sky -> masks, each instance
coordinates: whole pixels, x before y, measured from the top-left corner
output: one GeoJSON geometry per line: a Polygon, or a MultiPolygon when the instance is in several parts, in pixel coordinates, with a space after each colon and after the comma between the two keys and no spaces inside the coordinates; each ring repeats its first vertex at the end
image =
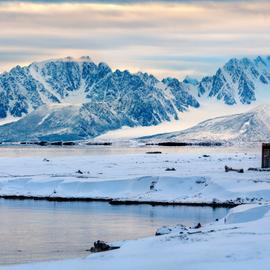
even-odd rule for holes
{"type": "Polygon", "coordinates": [[[270,55],[270,1],[236,0],[205,1],[193,0],[166,1],[134,0],[121,1],[113,0],[94,1],[89,0],[73,1],[63,0],[37,1],[26,1],[0,0],[0,72],[6,71],[16,65],[27,65],[34,61],[40,61],[53,58],[89,56],[96,62],[102,61],[107,63],[114,69],[128,69],[133,72],[142,71],[151,73],[160,78],[169,76],[182,79],[187,75],[199,78],[203,76],[212,74],[231,57],[250,57],[270,55]]]}

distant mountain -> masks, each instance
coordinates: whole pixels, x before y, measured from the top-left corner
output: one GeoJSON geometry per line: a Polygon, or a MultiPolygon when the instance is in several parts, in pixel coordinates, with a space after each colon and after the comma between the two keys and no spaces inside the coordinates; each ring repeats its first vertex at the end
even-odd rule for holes
{"type": "Polygon", "coordinates": [[[70,132],[72,138],[91,138],[112,129],[116,129],[125,126],[145,126],[156,125],[164,121],[169,121],[173,119],[178,119],[179,112],[183,112],[189,107],[199,107],[199,103],[187,90],[184,84],[176,80],[167,80],[163,83],[158,81],[155,77],[146,73],[131,74],[127,71],[113,71],[104,63],[95,64],[88,57],[76,61],[68,58],[66,59],[34,63],[27,67],[16,67],[9,72],[0,75],[0,117],[4,118],[8,116],[20,117],[28,115],[15,123],[5,125],[0,128],[0,134],[1,140],[17,140],[20,134],[22,139],[41,138],[45,134],[54,133],[64,128],[70,132]],[[46,121],[36,125],[31,122],[38,123],[46,116],[46,121]],[[63,105],[56,107],[51,107],[55,104],[63,105]],[[72,130],[77,128],[75,136],[72,130]],[[30,128],[24,131],[25,126],[30,128]],[[16,129],[17,134],[13,134],[16,129]]]}
{"type": "Polygon", "coordinates": [[[30,139],[38,139],[44,136],[54,138],[54,134],[61,134],[60,130],[65,130],[63,138],[69,137],[82,139],[92,138],[108,131],[126,126],[148,126],[157,125],[165,121],[178,120],[181,115],[190,108],[199,108],[204,99],[219,100],[227,105],[250,104],[256,101],[261,89],[270,94],[270,57],[263,58],[259,57],[253,60],[245,58],[239,60],[232,59],[216,72],[214,76],[206,77],[199,81],[189,76],[182,82],[174,78],[166,78],[161,81],[150,74],[140,72],[133,74],[128,71],[112,70],[106,63],[95,64],[89,57],[83,57],[77,60],[69,58],[34,63],[26,67],[18,66],[5,73],[0,74],[0,119],[11,118],[21,118],[18,122],[4,125],[0,127],[0,138],[5,141],[16,140],[22,135],[21,139],[25,140],[23,136],[30,139]],[[40,117],[46,117],[47,121],[35,126],[31,121],[40,121],[40,117]],[[29,126],[28,130],[23,131],[23,126],[29,126]],[[21,133],[13,134],[15,130],[21,133]]]}
{"type": "Polygon", "coordinates": [[[260,88],[268,90],[270,93],[270,57],[263,58],[259,56],[255,59],[244,58],[239,60],[234,58],[230,60],[221,68],[219,68],[214,76],[204,77],[198,85],[197,88],[199,96],[215,97],[216,99],[221,100],[226,104],[230,105],[241,104],[250,104],[256,101],[256,92],[260,88]]]}
{"type": "Polygon", "coordinates": [[[4,118],[8,116],[20,117],[27,114],[43,105],[59,103],[82,104],[89,103],[96,104],[100,107],[109,107],[114,114],[124,114],[130,116],[132,123],[140,125],[154,125],[166,120],[177,119],[178,112],[186,110],[189,106],[198,107],[199,103],[186,90],[184,84],[179,84],[177,90],[177,96],[171,95],[170,89],[166,85],[160,84],[154,76],[145,73],[133,74],[127,71],[112,71],[109,66],[104,63],[95,64],[89,58],[85,57],[78,60],[69,59],[71,58],[34,63],[27,67],[23,67],[17,66],[10,71],[0,75],[0,118],[4,118]],[[189,99],[185,101],[182,95],[189,99]],[[178,102],[181,97],[181,104],[178,102]]]}
{"type": "Polygon", "coordinates": [[[174,142],[231,142],[235,143],[250,142],[270,142],[270,105],[261,105],[246,113],[233,115],[211,119],[200,123],[191,128],[179,132],[167,133],[146,137],[144,140],[174,142]]]}

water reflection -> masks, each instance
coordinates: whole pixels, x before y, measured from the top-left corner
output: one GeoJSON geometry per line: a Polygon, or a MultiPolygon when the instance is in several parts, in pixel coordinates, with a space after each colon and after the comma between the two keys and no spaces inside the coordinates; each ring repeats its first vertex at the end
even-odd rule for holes
{"type": "Polygon", "coordinates": [[[85,250],[89,248],[95,240],[100,239],[107,241],[115,241],[125,239],[134,239],[142,237],[154,235],[157,228],[165,225],[184,224],[190,226],[199,222],[203,224],[209,222],[213,221],[226,215],[227,209],[221,208],[177,206],[168,206],[132,205],[128,206],[120,205],[109,205],[108,203],[96,202],[87,203],[85,202],[58,202],[36,201],[29,200],[23,201],[6,200],[0,199],[0,263],[5,264],[18,263],[43,260],[51,260],[84,256],[88,254],[85,250]]]}

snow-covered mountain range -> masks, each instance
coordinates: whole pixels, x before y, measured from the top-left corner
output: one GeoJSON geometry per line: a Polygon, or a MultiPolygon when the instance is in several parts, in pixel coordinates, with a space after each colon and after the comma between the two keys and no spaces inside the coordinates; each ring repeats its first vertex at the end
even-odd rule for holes
{"type": "Polygon", "coordinates": [[[249,112],[210,119],[200,123],[191,128],[178,132],[168,133],[151,136],[143,139],[156,142],[160,141],[165,142],[165,141],[174,142],[229,142],[233,143],[252,142],[265,142],[270,141],[270,105],[261,105],[249,111],[249,112]]]}
{"type": "Polygon", "coordinates": [[[270,90],[269,83],[270,85],[270,57],[263,58],[259,56],[255,59],[244,58],[239,60],[234,58],[229,61],[221,68],[219,68],[214,76],[203,78],[198,85],[198,91],[199,95],[206,95],[209,97],[215,97],[219,100],[223,100],[226,104],[231,105],[242,103],[243,104],[250,104],[261,98],[262,95],[269,94],[270,90]]]}
{"type": "Polygon", "coordinates": [[[199,108],[204,99],[218,100],[229,106],[235,106],[239,104],[251,104],[266,97],[270,92],[270,57],[258,57],[254,60],[245,58],[239,60],[232,59],[216,72],[214,76],[202,78],[201,82],[189,77],[182,82],[175,78],[167,78],[159,80],[150,74],[140,72],[133,74],[128,71],[112,70],[106,63],[95,64],[89,57],[83,57],[77,60],[69,58],[34,63],[26,67],[18,66],[0,75],[0,119],[15,118],[21,118],[16,122],[0,126],[0,140],[5,141],[24,140],[57,139],[85,139],[92,138],[110,130],[114,130],[126,126],[148,126],[157,125],[165,121],[177,120],[181,118],[181,114],[191,108],[199,108]]]}

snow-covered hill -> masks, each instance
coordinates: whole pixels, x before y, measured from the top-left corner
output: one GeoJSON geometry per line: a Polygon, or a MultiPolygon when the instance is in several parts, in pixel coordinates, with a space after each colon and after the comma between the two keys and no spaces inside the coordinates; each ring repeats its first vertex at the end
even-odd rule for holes
{"type": "Polygon", "coordinates": [[[160,134],[155,136],[151,136],[145,139],[153,141],[161,141],[184,142],[201,141],[224,142],[232,142],[236,143],[247,142],[257,142],[270,141],[270,105],[261,105],[246,113],[232,115],[211,119],[200,123],[191,128],[187,129],[183,131],[163,134],[160,134]]]}
{"type": "Polygon", "coordinates": [[[203,78],[200,82],[189,77],[182,82],[174,78],[166,78],[160,81],[151,74],[141,73],[132,74],[128,71],[112,70],[106,63],[95,64],[89,57],[83,57],[77,60],[69,58],[34,63],[26,67],[18,66],[0,75],[0,120],[6,122],[13,118],[20,119],[17,123],[8,124],[0,127],[0,140],[5,141],[45,138],[55,138],[55,134],[60,135],[59,139],[63,138],[84,139],[95,137],[108,131],[118,129],[124,126],[132,127],[149,126],[154,126],[164,122],[181,119],[181,114],[192,108],[200,108],[202,104],[209,100],[222,103],[232,108],[243,104],[255,104],[270,97],[270,57],[264,58],[258,57],[254,60],[245,58],[240,60],[232,59],[216,72],[215,76],[203,78]],[[46,121],[40,121],[45,117],[46,121]]]}

